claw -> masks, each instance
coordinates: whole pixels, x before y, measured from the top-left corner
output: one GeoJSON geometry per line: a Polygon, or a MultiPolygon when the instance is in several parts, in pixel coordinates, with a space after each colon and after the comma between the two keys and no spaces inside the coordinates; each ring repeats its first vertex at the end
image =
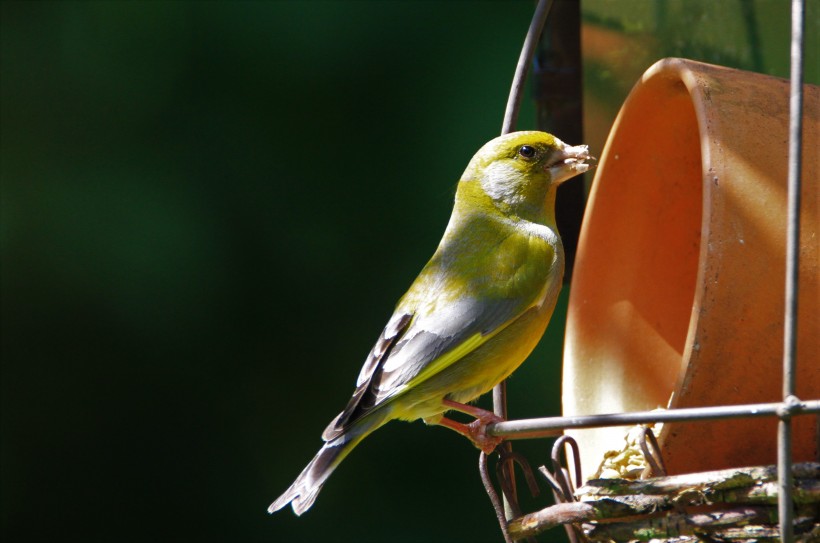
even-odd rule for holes
{"type": "Polygon", "coordinates": [[[474,416],[476,420],[468,424],[465,424],[443,417],[436,423],[453,430],[466,437],[479,449],[488,455],[492,453],[503,440],[502,437],[491,436],[487,434],[486,429],[488,425],[503,421],[504,419],[491,412],[472,406],[457,403],[445,399],[444,404],[451,409],[456,410],[474,416]]]}
{"type": "Polygon", "coordinates": [[[486,433],[486,427],[490,424],[503,421],[502,418],[492,414],[492,417],[480,418],[465,426],[468,430],[467,437],[472,441],[474,445],[488,455],[492,453],[503,441],[503,437],[491,436],[486,433]]]}

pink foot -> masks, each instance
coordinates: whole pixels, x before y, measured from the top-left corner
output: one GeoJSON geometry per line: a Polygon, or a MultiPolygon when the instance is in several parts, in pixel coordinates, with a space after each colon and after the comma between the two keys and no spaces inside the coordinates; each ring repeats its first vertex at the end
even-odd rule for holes
{"type": "Polygon", "coordinates": [[[491,412],[476,407],[445,400],[444,404],[452,409],[466,413],[477,418],[472,423],[464,424],[444,417],[437,423],[443,426],[451,429],[470,439],[474,445],[488,455],[492,453],[503,440],[502,437],[491,436],[487,434],[486,429],[488,425],[493,423],[502,422],[504,419],[491,412]]]}

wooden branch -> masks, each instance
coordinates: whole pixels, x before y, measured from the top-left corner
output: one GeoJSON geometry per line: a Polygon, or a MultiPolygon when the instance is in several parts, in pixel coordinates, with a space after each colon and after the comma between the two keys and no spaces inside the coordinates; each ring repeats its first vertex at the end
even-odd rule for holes
{"type": "MultiPolygon", "coordinates": [[[[728,530],[754,522],[758,524],[763,524],[772,522],[768,508],[743,508],[730,510],[718,511],[709,513],[688,515],[684,514],[671,514],[659,517],[636,519],[630,522],[617,522],[591,525],[585,532],[586,536],[592,541],[629,541],[633,540],[646,541],[653,539],[664,539],[711,533],[728,530]]],[[[778,533],[775,528],[774,533],[778,533]]]]}
{"type": "MultiPolygon", "coordinates": [[[[577,495],[590,496],[636,494],[667,494],[700,488],[718,490],[747,487],[761,482],[777,481],[777,472],[775,466],[758,467],[738,468],[648,479],[644,480],[600,479],[592,480],[576,491],[577,495]]],[[[794,465],[794,479],[820,479],[820,463],[799,463],[794,465]]]]}
{"type": "Polygon", "coordinates": [[[617,518],[646,514],[651,514],[667,509],[671,506],[670,499],[665,496],[622,496],[618,497],[606,497],[596,500],[558,504],[530,514],[524,515],[511,521],[508,526],[509,533],[515,539],[533,536],[556,526],[573,523],[579,523],[594,520],[617,518]]]}
{"type": "MultiPolygon", "coordinates": [[[[617,523],[585,525],[585,534],[590,541],[672,541],[731,541],[735,540],[764,542],[766,541],[779,542],[779,530],[775,521],[765,519],[769,515],[776,515],[774,508],[761,508],[765,511],[756,511],[733,510],[705,515],[672,515],[650,519],[643,519],[630,523],[617,523]]],[[[815,522],[816,518],[796,518],[795,543],[815,543],[820,540],[820,525],[815,522]]]]}
{"type": "MultiPolygon", "coordinates": [[[[776,481],[776,468],[770,466],[734,469],[633,481],[617,479],[590,481],[575,493],[583,501],[556,505],[515,519],[507,526],[513,540],[533,536],[559,525],[582,524],[591,540],[630,541],[652,539],[687,538],[701,533],[728,540],[761,538],[766,541],[771,528],[776,535],[778,487],[776,481]]],[[[802,534],[820,532],[820,463],[806,463],[794,465],[795,483],[793,497],[799,522],[795,522],[795,533],[802,534]]]]}
{"type": "MultiPolygon", "coordinates": [[[[778,487],[776,482],[770,482],[748,487],[715,491],[707,494],[708,502],[714,503],[776,504],[778,500],[778,487]]],[[[796,505],[820,503],[820,480],[796,480],[792,497],[796,505]]]]}
{"type": "Polygon", "coordinates": [[[596,518],[595,508],[590,503],[578,502],[571,503],[560,503],[533,513],[527,514],[512,520],[508,525],[508,530],[511,537],[516,540],[536,535],[551,528],[561,525],[586,521],[596,518]]]}

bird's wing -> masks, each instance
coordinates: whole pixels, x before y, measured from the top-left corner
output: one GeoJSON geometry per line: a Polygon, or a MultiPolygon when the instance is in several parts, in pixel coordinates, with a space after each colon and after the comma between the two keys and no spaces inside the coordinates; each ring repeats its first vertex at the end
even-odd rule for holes
{"type": "Polygon", "coordinates": [[[554,248],[546,243],[536,242],[538,258],[522,258],[521,251],[533,251],[531,244],[510,243],[490,244],[489,248],[498,262],[489,269],[500,270],[513,261],[518,261],[499,277],[477,277],[475,282],[494,286],[503,281],[512,286],[501,290],[506,296],[486,292],[488,287],[475,284],[465,284],[463,271],[453,271],[452,262],[435,269],[435,258],[422,273],[400,303],[369,355],[360,373],[355,391],[347,406],[325,430],[322,438],[329,440],[341,434],[348,425],[402,392],[434,376],[483,344],[544,298],[548,281],[554,274],[549,265],[555,255],[554,248]]]}
{"type": "Polygon", "coordinates": [[[336,417],[323,434],[323,439],[328,440],[338,436],[348,425],[376,407],[405,390],[433,376],[474,350],[500,331],[529,307],[522,307],[521,300],[502,300],[490,302],[469,298],[462,298],[453,303],[444,304],[433,313],[425,315],[396,311],[368,356],[357,381],[357,387],[345,410],[336,417]]]}
{"type": "Polygon", "coordinates": [[[377,404],[435,375],[477,348],[503,329],[532,306],[531,301],[517,298],[489,300],[482,300],[472,297],[461,296],[458,300],[443,304],[431,313],[419,314],[374,375],[371,384],[377,404]]]}
{"type": "Polygon", "coordinates": [[[362,401],[369,388],[373,377],[381,365],[388,357],[392,349],[408,328],[412,320],[413,314],[397,310],[388,322],[374,346],[371,350],[360,372],[354,392],[346,407],[325,429],[322,436],[325,441],[329,441],[340,435],[350,422],[359,416],[362,411],[361,407],[362,401]]]}

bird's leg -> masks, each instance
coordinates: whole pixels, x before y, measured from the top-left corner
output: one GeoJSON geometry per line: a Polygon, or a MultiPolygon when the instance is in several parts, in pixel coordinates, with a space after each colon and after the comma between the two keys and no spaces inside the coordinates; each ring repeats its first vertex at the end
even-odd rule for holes
{"type": "Polygon", "coordinates": [[[486,425],[503,421],[504,419],[489,411],[477,407],[459,403],[444,399],[443,404],[450,409],[455,410],[473,416],[476,420],[469,424],[465,424],[443,417],[436,423],[440,425],[455,431],[471,440],[474,445],[489,456],[504,439],[501,437],[489,436],[486,432],[486,425]]]}

